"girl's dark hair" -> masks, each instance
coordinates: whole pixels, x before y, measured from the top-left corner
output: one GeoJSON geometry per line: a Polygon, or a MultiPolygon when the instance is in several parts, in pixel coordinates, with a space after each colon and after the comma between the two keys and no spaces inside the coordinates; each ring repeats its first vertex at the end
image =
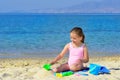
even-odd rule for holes
{"type": "Polygon", "coordinates": [[[84,35],[82,28],[78,27],[74,27],[70,32],[75,32],[78,36],[82,36],[82,42],[84,43],[85,36],[84,35]]]}

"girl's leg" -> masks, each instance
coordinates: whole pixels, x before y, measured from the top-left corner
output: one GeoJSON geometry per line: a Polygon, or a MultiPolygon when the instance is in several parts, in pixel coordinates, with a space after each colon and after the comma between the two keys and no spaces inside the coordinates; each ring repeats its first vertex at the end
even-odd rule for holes
{"type": "Polygon", "coordinates": [[[70,70],[68,63],[64,63],[66,64],[63,64],[58,67],[53,69],[54,72],[60,72],[68,70],[70,70]]]}
{"type": "Polygon", "coordinates": [[[83,69],[83,65],[78,64],[74,64],[70,66],[70,70],[75,71],[82,70],[83,69]]]}
{"type": "Polygon", "coordinates": [[[85,67],[83,67],[83,64],[80,60],[79,63],[75,63],[71,65],[70,66],[70,70],[75,71],[81,70],[85,67]]]}

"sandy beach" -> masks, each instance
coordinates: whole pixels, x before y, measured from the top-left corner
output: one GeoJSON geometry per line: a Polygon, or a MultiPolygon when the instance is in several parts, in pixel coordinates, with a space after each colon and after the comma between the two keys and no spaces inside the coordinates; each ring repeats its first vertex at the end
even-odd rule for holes
{"type": "MultiPolygon", "coordinates": [[[[91,74],[87,74],[89,75],[87,76],[80,75],[80,76],[73,75],[65,77],[59,78],[53,75],[54,74],[50,71],[46,71],[46,70],[42,68],[43,65],[51,61],[54,58],[26,58],[22,59],[24,58],[16,59],[0,59],[0,80],[49,80],[47,79],[52,80],[120,80],[120,75],[119,77],[120,71],[120,56],[111,56],[113,57],[109,56],[111,57],[102,57],[102,58],[100,57],[90,58],[90,60],[88,64],[89,65],[91,63],[99,64],[105,66],[109,69],[110,69],[110,74],[101,74],[96,76],[91,74]]],[[[63,59],[58,63],[56,65],[66,62],[68,60],[65,58],[63,59]]]]}

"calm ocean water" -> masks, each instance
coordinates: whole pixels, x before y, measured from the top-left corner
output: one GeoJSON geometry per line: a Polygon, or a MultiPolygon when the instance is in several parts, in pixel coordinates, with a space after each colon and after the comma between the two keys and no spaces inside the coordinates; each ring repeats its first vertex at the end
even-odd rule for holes
{"type": "Polygon", "coordinates": [[[107,56],[120,55],[120,14],[113,14],[109,15],[105,14],[79,14],[0,14],[0,58],[8,58],[27,57],[55,57],[63,48],[66,43],[70,42],[69,33],[69,32],[73,27],[78,26],[82,27],[85,35],[86,36],[85,43],[87,44],[90,56],[107,56]]]}

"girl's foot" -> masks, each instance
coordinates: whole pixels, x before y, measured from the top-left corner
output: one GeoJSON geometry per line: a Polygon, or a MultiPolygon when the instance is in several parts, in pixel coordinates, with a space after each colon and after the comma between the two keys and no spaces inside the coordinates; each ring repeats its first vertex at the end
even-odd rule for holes
{"type": "Polygon", "coordinates": [[[54,72],[58,72],[59,71],[55,68],[51,70],[54,72]]]}

